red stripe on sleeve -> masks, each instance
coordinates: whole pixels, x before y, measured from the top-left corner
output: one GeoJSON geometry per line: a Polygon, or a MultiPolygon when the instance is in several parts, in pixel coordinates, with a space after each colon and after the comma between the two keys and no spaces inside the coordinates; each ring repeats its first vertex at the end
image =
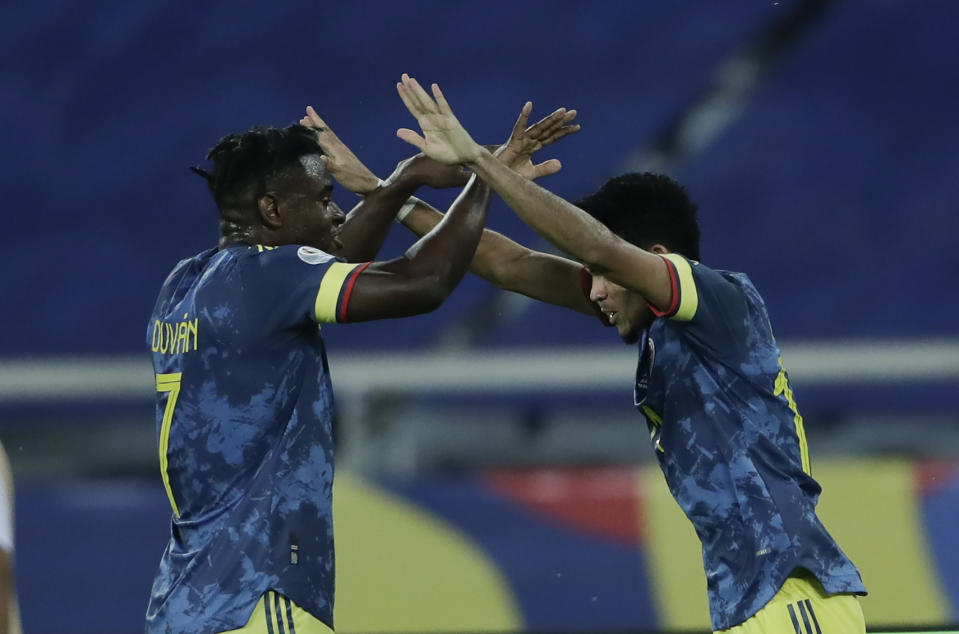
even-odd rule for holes
{"type": "Polygon", "coordinates": [[[344,324],[347,320],[346,316],[349,303],[355,282],[358,277],[372,262],[367,262],[357,267],[350,275],[344,285],[343,293],[337,318],[337,322],[344,324]]]}
{"type": "Polygon", "coordinates": [[[678,281],[678,274],[674,264],[666,258],[662,258],[666,265],[670,279],[671,290],[672,296],[670,305],[665,311],[661,311],[654,305],[647,301],[647,304],[656,317],[671,317],[677,312],[680,302],[680,291],[678,281]]]}

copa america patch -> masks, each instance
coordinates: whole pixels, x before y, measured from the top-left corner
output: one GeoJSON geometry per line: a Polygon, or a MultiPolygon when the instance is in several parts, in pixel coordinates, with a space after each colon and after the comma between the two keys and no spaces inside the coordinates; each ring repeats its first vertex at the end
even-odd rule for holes
{"type": "Polygon", "coordinates": [[[303,246],[298,248],[297,253],[298,257],[307,264],[318,265],[333,259],[333,256],[313,247],[303,246]]]}

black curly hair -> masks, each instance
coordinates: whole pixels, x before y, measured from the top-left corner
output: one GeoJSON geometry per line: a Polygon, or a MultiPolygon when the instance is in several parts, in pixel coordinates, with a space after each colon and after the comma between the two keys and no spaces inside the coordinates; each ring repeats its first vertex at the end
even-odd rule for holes
{"type": "Polygon", "coordinates": [[[683,187],[667,176],[647,172],[643,173],[629,173],[610,179],[595,193],[580,201],[576,204],[620,237],[641,248],[648,248],[655,244],[661,244],[671,251],[699,261],[700,233],[697,220],[697,206],[691,201],[683,187]]]}

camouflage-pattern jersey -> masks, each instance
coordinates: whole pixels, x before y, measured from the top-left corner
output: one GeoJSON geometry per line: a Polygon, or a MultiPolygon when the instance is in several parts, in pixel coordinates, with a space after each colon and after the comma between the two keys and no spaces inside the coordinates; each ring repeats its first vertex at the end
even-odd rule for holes
{"type": "Polygon", "coordinates": [[[157,386],[156,416],[161,474],[173,511],[170,542],[163,553],[147,611],[146,631],[151,634],[204,634],[243,627],[261,595],[272,588],[333,628],[334,562],[331,490],[333,479],[332,396],[330,374],[318,323],[344,321],[351,287],[364,265],[346,264],[315,248],[294,245],[277,247],[240,245],[209,250],[178,263],[161,288],[147,331],[157,386]]]}
{"type": "Polygon", "coordinates": [[[671,493],[694,526],[702,544],[712,625],[715,631],[738,625],[759,611],[777,592],[793,570],[803,567],[815,575],[828,593],[866,593],[859,572],[822,525],[814,510],[822,487],[812,478],[804,429],[762,298],[745,274],[717,271],[673,253],[664,256],[673,286],[673,304],[657,317],[640,342],[634,401],[647,420],[652,445],[671,493]]]}

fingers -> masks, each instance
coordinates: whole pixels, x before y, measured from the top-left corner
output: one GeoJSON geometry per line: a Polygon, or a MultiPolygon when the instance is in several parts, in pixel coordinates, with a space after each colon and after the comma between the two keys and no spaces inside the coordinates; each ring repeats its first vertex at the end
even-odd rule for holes
{"type": "Polygon", "coordinates": [[[569,124],[579,113],[575,110],[566,111],[565,108],[560,108],[532,126],[527,131],[527,136],[540,142],[540,147],[545,147],[566,136],[578,132],[581,128],[580,124],[569,124]]]}
{"type": "Polygon", "coordinates": [[[581,127],[579,124],[568,126],[564,126],[554,131],[546,138],[540,140],[541,145],[545,147],[566,136],[580,131],[581,127]]]}
{"type": "Polygon", "coordinates": [[[317,140],[324,147],[324,151],[330,151],[326,148],[333,148],[343,144],[324,120],[319,115],[312,106],[306,106],[306,116],[300,119],[300,125],[310,128],[316,133],[317,140]]]}
{"type": "Polygon", "coordinates": [[[516,138],[521,135],[526,128],[529,116],[532,110],[532,101],[527,101],[524,105],[511,132],[510,138],[516,138]]]}
{"type": "Polygon", "coordinates": [[[565,108],[559,108],[549,115],[526,130],[528,138],[541,139],[549,137],[556,129],[564,125],[576,117],[576,110],[569,111],[565,108]]]}
{"type": "Polygon", "coordinates": [[[416,100],[420,108],[424,112],[435,112],[434,102],[418,82],[415,78],[404,75],[406,81],[405,83],[416,100]]]}
{"type": "Polygon", "coordinates": [[[401,84],[406,95],[408,101],[407,105],[415,115],[430,113],[435,111],[432,100],[415,79],[404,73],[401,79],[401,84]],[[412,103],[412,108],[409,107],[412,103]]]}
{"type": "Polygon", "coordinates": [[[567,112],[566,108],[559,108],[534,124],[527,129],[527,133],[531,136],[536,135],[541,135],[547,130],[553,127],[566,116],[567,112]]]}
{"type": "Polygon", "coordinates": [[[409,111],[414,117],[418,117],[421,113],[421,112],[417,104],[414,100],[406,86],[402,83],[398,82],[396,85],[397,91],[402,101],[409,111]]]}
{"type": "Polygon", "coordinates": [[[557,159],[550,159],[533,167],[533,180],[546,176],[554,174],[560,171],[562,167],[561,162],[557,159]]]}
{"type": "Polygon", "coordinates": [[[437,83],[432,83],[431,88],[432,92],[441,113],[448,114],[452,114],[451,108],[440,88],[437,83]]]}
{"type": "Polygon", "coordinates": [[[404,141],[413,145],[423,152],[425,150],[426,140],[414,131],[406,128],[399,128],[396,133],[397,137],[404,141]]]}
{"type": "Polygon", "coordinates": [[[321,118],[312,106],[307,106],[306,110],[307,114],[307,117],[311,122],[313,126],[322,128],[329,129],[329,127],[325,121],[321,118]]]}
{"type": "Polygon", "coordinates": [[[438,86],[435,83],[432,88],[436,101],[431,97],[419,83],[416,79],[405,73],[402,76],[402,82],[410,98],[415,102],[421,114],[434,114],[441,111],[438,104],[441,99],[448,114],[450,112],[449,105],[438,86]]]}

